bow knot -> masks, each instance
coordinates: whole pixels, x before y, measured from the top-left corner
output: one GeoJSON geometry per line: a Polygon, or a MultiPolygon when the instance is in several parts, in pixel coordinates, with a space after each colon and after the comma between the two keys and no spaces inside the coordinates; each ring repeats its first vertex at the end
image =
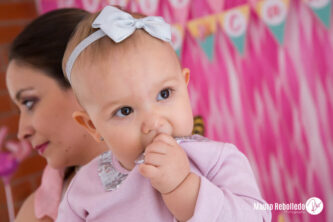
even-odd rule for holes
{"type": "Polygon", "coordinates": [[[114,42],[118,43],[124,40],[130,36],[134,33],[136,29],[143,29],[149,34],[154,37],[162,40],[167,42],[171,42],[171,28],[169,24],[165,22],[163,18],[155,16],[150,16],[138,19],[135,18],[131,15],[115,7],[111,6],[106,6],[100,13],[94,21],[92,25],[93,28],[100,29],[93,33],[86,38],[76,46],[69,58],[66,65],[66,73],[69,81],[71,81],[71,71],[75,61],[81,52],[92,43],[96,41],[106,35],[111,38],[114,42]]]}
{"type": "Polygon", "coordinates": [[[148,33],[153,36],[164,41],[171,42],[171,30],[170,25],[165,22],[162,17],[150,16],[138,19],[132,17],[132,15],[112,6],[106,6],[97,17],[93,23],[92,27],[101,29],[104,33],[110,37],[114,42],[118,43],[124,40],[134,33],[136,29],[144,29],[148,33]]]}
{"type": "Polygon", "coordinates": [[[142,21],[138,20],[137,21],[136,19],[135,24],[136,29],[140,29],[144,27],[144,23],[142,21]]]}

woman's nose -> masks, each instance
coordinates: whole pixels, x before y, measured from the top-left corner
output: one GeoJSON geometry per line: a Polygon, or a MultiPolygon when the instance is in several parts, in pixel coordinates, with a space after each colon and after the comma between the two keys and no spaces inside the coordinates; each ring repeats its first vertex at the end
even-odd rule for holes
{"type": "Polygon", "coordinates": [[[18,139],[23,140],[23,139],[27,139],[32,136],[34,131],[32,126],[28,120],[21,116],[20,115],[18,131],[17,135],[18,139]]]}

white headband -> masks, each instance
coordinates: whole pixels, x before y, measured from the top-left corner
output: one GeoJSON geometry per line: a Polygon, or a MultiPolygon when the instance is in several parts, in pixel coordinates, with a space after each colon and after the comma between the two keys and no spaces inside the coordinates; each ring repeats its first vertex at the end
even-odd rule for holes
{"type": "Polygon", "coordinates": [[[97,17],[94,21],[92,25],[93,28],[98,28],[100,29],[90,35],[78,44],[73,51],[70,56],[66,65],[66,72],[68,80],[71,82],[71,71],[76,59],[83,50],[92,43],[106,35],[111,38],[114,42],[118,43],[124,40],[130,36],[134,33],[136,29],[143,29],[152,36],[167,42],[171,42],[171,29],[169,24],[164,21],[162,17],[152,16],[145,17],[140,19],[135,19],[129,14],[115,7],[110,6],[106,6],[97,17]]]}

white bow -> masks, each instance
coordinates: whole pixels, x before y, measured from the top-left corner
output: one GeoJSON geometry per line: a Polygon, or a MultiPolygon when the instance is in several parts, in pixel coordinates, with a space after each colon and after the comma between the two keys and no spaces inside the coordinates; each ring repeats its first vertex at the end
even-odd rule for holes
{"type": "Polygon", "coordinates": [[[146,32],[155,37],[164,41],[171,41],[171,29],[169,24],[165,22],[163,18],[155,16],[150,16],[139,19],[135,19],[130,14],[123,11],[115,7],[110,6],[106,6],[96,18],[92,25],[93,28],[99,28],[115,42],[118,43],[122,41],[128,37],[137,29],[143,28],[146,32]]]}
{"type": "Polygon", "coordinates": [[[88,46],[95,41],[101,38],[106,35],[111,38],[114,42],[118,43],[124,40],[134,33],[135,30],[143,28],[145,31],[154,37],[162,40],[167,42],[171,42],[171,28],[169,24],[165,22],[163,18],[155,16],[150,16],[139,19],[133,18],[130,14],[123,11],[115,7],[111,6],[106,6],[97,17],[94,21],[92,25],[93,28],[99,28],[99,30],[93,33],[86,38],[77,45],[70,56],[67,62],[66,67],[66,72],[68,80],[71,82],[71,71],[75,61],[81,52],[88,46]]]}

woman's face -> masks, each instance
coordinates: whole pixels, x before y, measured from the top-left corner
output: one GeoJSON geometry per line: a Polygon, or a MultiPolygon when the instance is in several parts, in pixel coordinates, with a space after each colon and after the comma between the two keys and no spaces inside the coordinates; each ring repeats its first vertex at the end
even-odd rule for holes
{"type": "Polygon", "coordinates": [[[47,162],[54,168],[60,168],[75,165],[82,165],[86,160],[85,146],[86,147],[96,142],[86,133],[84,129],[74,122],[72,115],[73,111],[81,109],[71,89],[64,89],[52,78],[48,76],[41,70],[25,65],[21,65],[14,60],[9,63],[6,77],[7,87],[11,98],[17,106],[20,112],[18,139],[26,139],[30,141],[34,149],[41,155],[46,158],[47,162]]]}

